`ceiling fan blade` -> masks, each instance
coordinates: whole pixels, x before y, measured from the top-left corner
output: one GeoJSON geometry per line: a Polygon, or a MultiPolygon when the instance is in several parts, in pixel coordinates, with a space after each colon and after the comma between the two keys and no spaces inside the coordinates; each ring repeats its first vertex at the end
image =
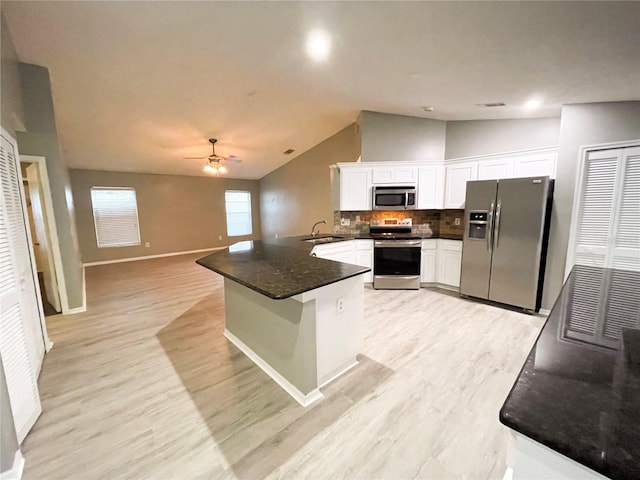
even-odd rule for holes
{"type": "Polygon", "coordinates": [[[206,159],[209,157],[205,156],[203,157],[181,157],[184,159],[206,159]]]}
{"type": "Polygon", "coordinates": [[[224,161],[235,163],[242,163],[242,160],[234,156],[229,156],[224,159],[224,161]]]}

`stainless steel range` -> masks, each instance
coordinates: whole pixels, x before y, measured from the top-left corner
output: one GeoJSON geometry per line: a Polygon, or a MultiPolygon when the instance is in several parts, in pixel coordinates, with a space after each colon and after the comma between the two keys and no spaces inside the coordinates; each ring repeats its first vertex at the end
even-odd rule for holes
{"type": "Polygon", "coordinates": [[[421,237],[411,233],[411,222],[398,223],[394,220],[379,221],[372,221],[370,228],[370,234],[374,241],[374,280],[373,285],[374,289],[420,289],[421,237]]]}

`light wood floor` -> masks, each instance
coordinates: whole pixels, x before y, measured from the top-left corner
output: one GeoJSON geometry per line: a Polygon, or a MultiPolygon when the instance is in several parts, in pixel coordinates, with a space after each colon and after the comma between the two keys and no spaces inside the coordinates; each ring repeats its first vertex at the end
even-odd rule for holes
{"type": "Polygon", "coordinates": [[[498,422],[498,411],[542,324],[543,319],[464,300],[450,294],[424,289],[417,291],[365,291],[366,342],[360,365],[323,389],[325,400],[303,409],[223,337],[224,313],[221,277],[193,263],[198,254],[160,259],[92,267],[86,270],[88,305],[86,314],[48,317],[48,328],[55,347],[45,358],[39,383],[44,412],[22,446],[26,461],[24,479],[78,479],[359,478],[439,478],[501,478],[504,472],[505,430],[498,422]]]}

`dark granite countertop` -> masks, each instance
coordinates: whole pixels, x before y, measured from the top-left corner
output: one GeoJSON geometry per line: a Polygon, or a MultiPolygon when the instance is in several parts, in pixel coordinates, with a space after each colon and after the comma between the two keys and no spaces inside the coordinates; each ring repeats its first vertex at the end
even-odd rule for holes
{"type": "MultiPolygon", "coordinates": [[[[312,243],[302,241],[302,237],[290,237],[276,240],[264,241],[257,240],[253,241],[239,242],[223,250],[217,251],[196,261],[198,264],[273,299],[283,299],[368,272],[370,268],[318,258],[309,255],[314,246],[312,243]]],[[[331,242],[353,239],[347,236],[331,242]]]]}
{"type": "Polygon", "coordinates": [[[500,412],[500,422],[514,430],[612,479],[640,479],[640,272],[576,266],[570,275],[500,412]]]}

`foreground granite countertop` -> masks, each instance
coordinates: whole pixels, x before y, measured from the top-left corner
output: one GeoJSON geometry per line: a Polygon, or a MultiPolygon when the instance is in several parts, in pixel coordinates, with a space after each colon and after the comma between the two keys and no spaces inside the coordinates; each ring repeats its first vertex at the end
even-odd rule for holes
{"type": "MultiPolygon", "coordinates": [[[[253,241],[239,242],[223,250],[218,251],[197,260],[198,264],[273,299],[283,299],[358,275],[368,272],[370,268],[318,258],[309,255],[314,246],[312,243],[302,241],[302,237],[290,237],[282,239],[269,241],[253,241]]],[[[349,240],[352,238],[344,237],[339,240],[349,240]]]]}
{"type": "Polygon", "coordinates": [[[640,479],[640,272],[576,266],[570,275],[500,412],[500,422],[514,430],[612,479],[640,479]]]}

